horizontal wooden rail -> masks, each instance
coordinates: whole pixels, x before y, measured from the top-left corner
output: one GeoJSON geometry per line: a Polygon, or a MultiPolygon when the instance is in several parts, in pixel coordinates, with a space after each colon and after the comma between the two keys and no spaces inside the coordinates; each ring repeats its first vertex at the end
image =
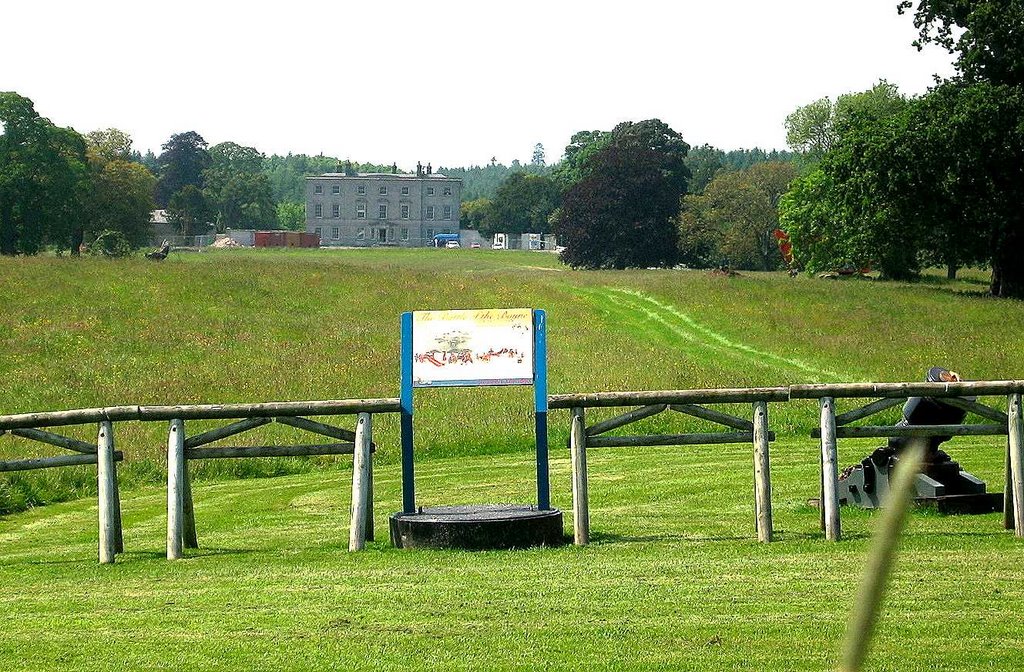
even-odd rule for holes
{"type": "Polygon", "coordinates": [[[184,450],[185,459],[236,458],[265,457],[280,457],[353,454],[355,447],[354,443],[335,443],[331,444],[272,446],[226,446],[206,448],[193,448],[184,450]]]}
{"type": "MultiPolygon", "coordinates": [[[[972,436],[1007,435],[1007,426],[1003,424],[986,424],[984,425],[927,425],[905,426],[842,426],[836,427],[835,434],[836,438],[874,438],[897,437],[972,436]]],[[[821,430],[816,428],[811,433],[811,438],[821,438],[821,430]]]]}
{"type": "Polygon", "coordinates": [[[549,408],[557,409],[628,406],[640,406],[664,404],[736,403],[762,401],[789,401],[789,388],[784,387],[763,388],[711,389],[629,392],[609,392],[549,395],[549,408]]]}
{"type": "MultiPolygon", "coordinates": [[[[609,437],[599,436],[586,438],[586,447],[590,448],[609,447],[670,446],[719,444],[740,443],[751,443],[755,437],[752,432],[723,432],[719,433],[635,436],[615,436],[609,437]]],[[[775,441],[775,436],[774,432],[768,432],[768,441],[775,441]]]]}
{"type": "Polygon", "coordinates": [[[399,398],[381,398],[377,399],[347,399],[341,400],[187,405],[161,406],[122,406],[62,411],[0,415],[0,430],[74,425],[105,421],[139,420],[144,421],[260,418],[280,416],[325,415],[355,415],[361,413],[396,413],[401,411],[399,398]]]}
{"type": "Polygon", "coordinates": [[[788,388],[790,399],[852,398],[857,397],[943,397],[1005,395],[1024,391],[1024,380],[1006,380],[1004,381],[973,381],[942,383],[917,382],[913,383],[848,383],[795,385],[788,388]]]}

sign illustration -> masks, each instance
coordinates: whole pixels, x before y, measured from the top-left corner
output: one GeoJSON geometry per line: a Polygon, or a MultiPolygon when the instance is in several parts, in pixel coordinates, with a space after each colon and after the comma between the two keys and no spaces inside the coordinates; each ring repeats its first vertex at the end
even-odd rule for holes
{"type": "Polygon", "coordinates": [[[529,309],[488,309],[472,310],[417,311],[413,313],[412,347],[413,355],[412,369],[413,387],[448,386],[529,385],[534,383],[534,340],[533,311],[529,309]]]}

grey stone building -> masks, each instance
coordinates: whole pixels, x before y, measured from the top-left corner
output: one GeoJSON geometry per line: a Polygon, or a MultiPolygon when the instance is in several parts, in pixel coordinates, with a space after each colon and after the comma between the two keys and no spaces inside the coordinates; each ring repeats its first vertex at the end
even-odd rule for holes
{"type": "Polygon", "coordinates": [[[306,177],[306,232],[319,234],[322,246],[365,246],[388,245],[407,247],[431,246],[434,235],[444,233],[459,233],[459,216],[462,180],[433,172],[429,165],[425,168],[418,164],[416,174],[394,172],[357,174],[338,172],[306,177]]]}

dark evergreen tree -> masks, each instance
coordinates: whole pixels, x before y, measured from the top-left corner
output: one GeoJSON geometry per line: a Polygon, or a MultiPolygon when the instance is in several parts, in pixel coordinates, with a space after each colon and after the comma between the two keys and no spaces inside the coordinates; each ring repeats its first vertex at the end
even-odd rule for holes
{"type": "Polygon", "coordinates": [[[203,186],[203,171],[210,166],[211,160],[206,141],[196,132],[190,131],[173,135],[162,147],[163,151],[158,160],[158,180],[156,194],[156,201],[158,206],[166,208],[174,195],[184,187],[190,185],[202,190],[203,186]]]}

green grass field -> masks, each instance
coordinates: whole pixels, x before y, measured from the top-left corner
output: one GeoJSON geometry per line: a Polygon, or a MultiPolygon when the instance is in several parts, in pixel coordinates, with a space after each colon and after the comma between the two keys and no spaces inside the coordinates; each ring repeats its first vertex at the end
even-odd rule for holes
{"type": "MultiPolygon", "coordinates": [[[[833,668],[876,515],[844,509],[844,542],[826,543],[807,499],[818,494],[814,403],[771,405],[773,498],[778,542],[759,546],[753,532],[751,451],[748,446],[592,450],[590,457],[592,546],[488,553],[398,551],[387,542],[387,515],[401,507],[396,421],[379,417],[375,515],[377,539],[363,554],[346,552],[351,460],[210,461],[199,470],[195,496],[201,548],[175,564],[164,560],[163,424],[121,423],[117,446],[126,453],[124,506],[126,552],[113,567],[96,565],[96,500],[90,496],[0,516],[0,664],[11,670],[310,668],[510,669],[553,668],[820,670],[833,668]],[[279,478],[235,480],[234,475],[270,475],[279,478]]],[[[232,251],[175,256],[164,262],[1,258],[0,413],[120,404],[252,401],[392,396],[398,393],[398,314],[408,309],[535,306],[548,310],[551,392],[775,385],[804,382],[918,380],[929,365],[944,364],[972,378],[1024,378],[1024,304],[978,297],[979,277],[950,284],[936,277],[914,285],[747,274],[734,278],[686,271],[571,272],[549,255],[466,250],[232,251]]],[[[868,666],[880,670],[1018,670],[1023,668],[1024,545],[1001,529],[1001,514],[953,518],[917,510],[912,516],[868,666]]],[[[427,391],[417,397],[417,487],[423,505],[532,500],[530,393],[525,388],[427,391]]],[[[0,505],[11,509],[95,492],[94,473],[84,468],[0,479],[0,505]]],[[[996,439],[954,439],[947,449],[967,469],[1001,491],[1004,446],[996,439]]],[[[566,412],[551,413],[552,502],[570,515],[566,412]]],[[[40,455],[44,449],[8,435],[0,437],[0,457],[40,455]]],[[[839,447],[842,465],[860,459],[874,443],[844,440],[839,447]]],[[[252,443],[295,438],[281,427],[253,432],[252,443]]],[[[662,430],[685,420],[657,417],[647,427],[662,430]]],[[[95,427],[69,432],[87,438],[95,427]]]]}

